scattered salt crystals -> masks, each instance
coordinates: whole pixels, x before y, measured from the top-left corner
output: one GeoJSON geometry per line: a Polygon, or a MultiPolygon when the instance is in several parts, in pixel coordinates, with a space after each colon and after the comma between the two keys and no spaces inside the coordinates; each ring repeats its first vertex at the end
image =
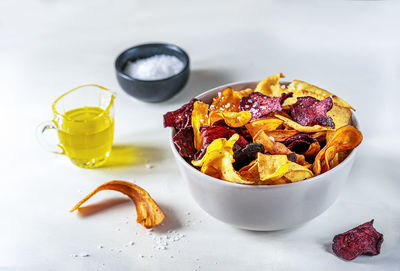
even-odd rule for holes
{"type": "Polygon", "coordinates": [[[131,246],[133,246],[135,244],[132,240],[129,244],[131,246]]]}
{"type": "Polygon", "coordinates": [[[189,212],[187,212],[187,215],[191,215],[191,213],[189,212]]]}
{"type": "Polygon", "coordinates": [[[119,249],[118,252],[121,253],[122,251],[123,250],[119,249]]]}
{"type": "Polygon", "coordinates": [[[172,254],[170,257],[171,259],[175,257],[173,256],[172,254]]]}
{"type": "Polygon", "coordinates": [[[88,257],[91,255],[87,253],[81,253],[80,256],[83,257],[88,257]]]}
{"type": "Polygon", "coordinates": [[[150,164],[146,164],[146,168],[149,169],[154,168],[154,165],[150,164]]]}
{"type": "Polygon", "coordinates": [[[72,254],[71,257],[75,257],[74,258],[79,256],[76,254],[72,254]]]}
{"type": "Polygon", "coordinates": [[[281,85],[282,90],[283,89],[286,89],[286,85],[281,85]]]}
{"type": "Polygon", "coordinates": [[[221,92],[218,92],[218,97],[221,97],[221,92]]]}
{"type": "Polygon", "coordinates": [[[184,63],[179,59],[175,56],[167,55],[163,54],[159,54],[146,58],[137,60],[133,62],[129,61],[126,66],[124,72],[128,75],[134,78],[142,80],[149,80],[147,81],[155,80],[159,80],[167,78],[177,74],[182,71],[184,67],[184,63]]]}
{"type": "Polygon", "coordinates": [[[98,248],[101,249],[105,246],[102,245],[99,245],[98,248]]]}
{"type": "Polygon", "coordinates": [[[78,188],[77,192],[80,193],[83,191],[79,189],[78,188]]]}
{"type": "Polygon", "coordinates": [[[138,257],[140,258],[144,258],[144,255],[139,254],[138,257]]]}
{"type": "Polygon", "coordinates": [[[120,231],[120,228],[116,228],[116,231],[120,231]]]}
{"type": "Polygon", "coordinates": [[[271,141],[275,142],[275,141],[274,137],[270,136],[268,137],[272,140],[271,141]]]}

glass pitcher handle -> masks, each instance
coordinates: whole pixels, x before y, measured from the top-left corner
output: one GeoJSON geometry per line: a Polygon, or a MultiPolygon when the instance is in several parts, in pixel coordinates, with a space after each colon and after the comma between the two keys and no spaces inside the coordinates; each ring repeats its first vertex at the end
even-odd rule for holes
{"type": "Polygon", "coordinates": [[[57,130],[57,128],[54,122],[52,121],[48,121],[40,124],[37,128],[36,132],[36,136],[41,146],[48,151],[58,154],[63,154],[65,153],[61,145],[60,144],[54,145],[49,144],[45,139],[45,131],[53,129],[57,130]]]}

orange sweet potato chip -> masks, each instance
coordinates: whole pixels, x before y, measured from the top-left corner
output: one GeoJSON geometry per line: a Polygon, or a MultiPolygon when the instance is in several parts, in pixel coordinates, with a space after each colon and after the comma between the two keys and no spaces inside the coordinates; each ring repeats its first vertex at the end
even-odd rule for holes
{"type": "Polygon", "coordinates": [[[219,93],[217,97],[213,98],[213,101],[210,107],[210,111],[221,112],[239,112],[240,110],[240,101],[243,96],[242,95],[247,92],[245,92],[241,93],[236,91],[229,87],[219,93]]]}
{"type": "Polygon", "coordinates": [[[240,169],[239,172],[238,172],[241,177],[249,181],[250,182],[260,183],[260,177],[258,167],[258,162],[259,161],[255,160],[248,165],[240,169]]]}
{"type": "Polygon", "coordinates": [[[250,122],[245,126],[248,131],[253,138],[260,130],[267,131],[273,131],[275,130],[282,125],[283,121],[279,119],[275,118],[268,118],[264,119],[260,119],[250,122]]]}
{"type": "Polygon", "coordinates": [[[209,115],[209,124],[210,126],[214,124],[216,122],[223,119],[228,126],[233,127],[239,127],[243,126],[251,120],[251,113],[247,111],[233,112],[221,112],[211,111],[209,115]]]}
{"type": "MultiPolygon", "coordinates": [[[[326,145],[317,155],[314,162],[313,166],[313,170],[316,175],[320,174],[322,170],[321,162],[325,157],[327,151],[329,147],[336,146],[336,152],[341,152],[351,150],[357,147],[361,142],[363,137],[360,131],[356,128],[350,125],[343,126],[345,127],[337,129],[326,145]]],[[[335,149],[331,149],[332,152],[335,149]]]]}
{"type": "Polygon", "coordinates": [[[120,192],[126,195],[131,198],[134,203],[136,207],[137,215],[137,222],[141,224],[146,228],[152,228],[160,224],[164,219],[165,215],[161,209],[157,204],[145,190],[138,186],[132,183],[128,182],[115,180],[116,181],[111,181],[99,186],[76,205],[69,211],[72,212],[76,210],[83,204],[99,191],[106,190],[112,190],[120,192]]]}
{"type": "Polygon", "coordinates": [[[199,128],[202,126],[208,124],[208,113],[209,105],[200,101],[196,101],[193,106],[192,116],[191,120],[194,136],[194,145],[196,149],[196,150],[200,150],[202,147],[203,138],[199,128]]]}
{"type": "Polygon", "coordinates": [[[304,154],[304,156],[309,157],[315,157],[318,153],[320,150],[320,146],[319,142],[314,142],[313,143],[312,142],[308,148],[308,149],[304,154]]]}
{"type": "Polygon", "coordinates": [[[273,138],[275,142],[276,141],[280,142],[284,141],[289,138],[299,133],[298,131],[294,130],[281,130],[277,129],[279,130],[267,131],[264,132],[268,135],[268,136],[273,138]]]}
{"type": "Polygon", "coordinates": [[[335,157],[337,154],[337,146],[333,145],[327,148],[325,153],[324,162],[325,162],[322,167],[322,172],[325,172],[331,169],[330,165],[332,161],[335,157]]]}
{"type": "Polygon", "coordinates": [[[283,154],[287,155],[293,152],[282,143],[273,141],[272,141],[263,130],[260,130],[253,138],[253,142],[263,144],[264,148],[265,148],[265,152],[267,152],[274,155],[275,154],[283,154]]]}

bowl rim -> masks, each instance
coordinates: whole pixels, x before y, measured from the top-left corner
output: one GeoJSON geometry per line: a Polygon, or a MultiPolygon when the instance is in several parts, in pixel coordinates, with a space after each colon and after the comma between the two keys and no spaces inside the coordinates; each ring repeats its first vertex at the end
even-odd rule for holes
{"type": "MultiPolygon", "coordinates": [[[[291,183],[274,185],[255,185],[235,183],[219,179],[205,174],[191,166],[178,152],[172,140],[175,129],[176,128],[170,127],[169,136],[169,143],[174,156],[179,160],[176,162],[183,164],[184,166],[195,174],[214,184],[236,188],[257,189],[255,190],[266,189],[285,189],[286,186],[288,189],[297,185],[310,185],[325,179],[324,177],[331,175],[342,168],[352,160],[355,156],[357,152],[358,147],[354,148],[352,151],[342,162],[332,169],[319,175],[300,181],[291,183]]],[[[241,84],[252,84],[260,82],[258,81],[240,81],[236,82],[225,84],[203,92],[195,97],[200,100],[204,96],[219,89],[230,87],[241,84]]],[[[357,128],[359,127],[358,120],[353,111],[351,119],[353,123],[354,121],[357,128]]],[[[284,81],[283,84],[288,83],[284,81]]]]}
{"type": "Polygon", "coordinates": [[[158,83],[167,81],[174,78],[178,77],[184,73],[189,69],[190,63],[190,59],[188,55],[185,50],[178,46],[174,44],[157,42],[153,42],[151,43],[144,43],[136,45],[126,49],[119,54],[114,62],[114,66],[117,72],[118,76],[120,76],[127,80],[131,81],[135,81],[145,83],[158,83]],[[185,65],[182,70],[178,73],[170,76],[166,78],[154,80],[144,80],[132,77],[123,72],[122,68],[127,62],[122,63],[122,57],[130,51],[136,49],[148,47],[152,47],[154,46],[160,46],[174,49],[175,50],[182,54],[186,61],[185,65]]]}

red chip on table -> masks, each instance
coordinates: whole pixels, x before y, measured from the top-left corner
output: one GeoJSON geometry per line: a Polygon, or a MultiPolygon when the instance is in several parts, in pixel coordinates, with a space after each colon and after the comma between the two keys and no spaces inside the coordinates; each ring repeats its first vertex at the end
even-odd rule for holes
{"type": "Polygon", "coordinates": [[[348,231],[344,233],[334,236],[332,247],[334,253],[338,256],[346,260],[352,260],[361,255],[366,255],[371,256],[380,254],[380,248],[383,241],[383,234],[379,233],[373,226],[374,219],[348,231]]]}

